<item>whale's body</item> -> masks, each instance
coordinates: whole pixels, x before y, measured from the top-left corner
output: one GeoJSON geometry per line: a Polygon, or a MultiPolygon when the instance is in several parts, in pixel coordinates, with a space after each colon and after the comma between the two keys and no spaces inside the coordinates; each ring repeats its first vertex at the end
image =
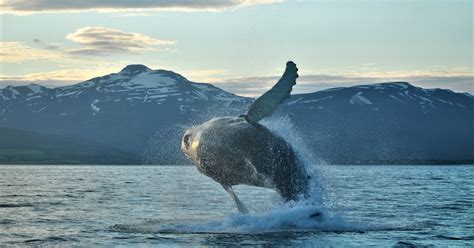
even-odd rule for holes
{"type": "Polygon", "coordinates": [[[257,122],[271,114],[279,104],[289,97],[292,87],[296,84],[295,80],[298,76],[296,65],[292,62],[288,62],[286,70],[282,77],[275,86],[260,97],[251,105],[247,114],[239,117],[224,117],[212,119],[187,131],[183,137],[181,147],[186,156],[192,160],[200,172],[221,184],[235,201],[240,212],[247,212],[245,207],[232,190],[232,186],[242,184],[276,189],[285,200],[296,200],[301,197],[306,197],[308,193],[308,184],[309,178],[302,163],[289,143],[262,125],[257,122]]]}
{"type": "Polygon", "coordinates": [[[224,188],[242,184],[276,189],[286,200],[295,200],[307,194],[308,178],[300,161],[289,143],[260,124],[252,125],[242,117],[225,117],[213,119],[195,128],[186,134],[183,143],[183,150],[188,150],[188,155],[194,162],[200,172],[220,183],[224,188]]]}

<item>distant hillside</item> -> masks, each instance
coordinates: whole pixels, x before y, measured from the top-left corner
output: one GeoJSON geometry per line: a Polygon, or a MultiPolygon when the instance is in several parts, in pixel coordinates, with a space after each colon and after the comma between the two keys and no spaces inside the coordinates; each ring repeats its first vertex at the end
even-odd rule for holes
{"type": "Polygon", "coordinates": [[[209,84],[191,82],[179,74],[164,70],[153,70],[143,65],[128,65],[119,72],[91,79],[75,85],[53,88],[48,88],[33,84],[22,86],[8,86],[0,90],[0,127],[6,127],[39,132],[96,141],[134,154],[145,155],[145,163],[185,163],[185,159],[176,145],[180,140],[184,127],[202,122],[214,116],[231,115],[239,115],[252,100],[229,93],[209,84]]]}
{"type": "MultiPolygon", "coordinates": [[[[153,70],[143,65],[128,65],[119,72],[91,79],[75,85],[53,88],[47,88],[39,85],[11,86],[0,89],[0,127],[27,130],[100,143],[105,146],[79,145],[79,141],[72,142],[75,146],[66,146],[65,140],[47,140],[35,143],[40,148],[43,142],[55,147],[50,154],[62,154],[59,159],[70,160],[74,163],[130,163],[121,161],[135,161],[148,164],[182,164],[189,163],[180,150],[180,141],[185,129],[214,117],[227,116],[238,116],[246,112],[253,99],[237,96],[209,84],[191,82],[181,75],[168,70],[153,70]],[[119,150],[139,156],[140,160],[122,154],[119,150]],[[83,156],[75,155],[70,159],[74,151],[83,156]]],[[[308,151],[320,162],[331,164],[474,163],[474,96],[467,93],[459,93],[444,89],[423,89],[404,82],[385,83],[336,88],[305,94],[295,94],[279,107],[272,120],[266,120],[267,124],[286,125],[278,122],[282,115],[292,123],[292,131],[299,133],[308,151]]],[[[37,153],[17,155],[17,159],[42,157],[37,153]]],[[[8,141],[1,149],[15,149],[8,141]]],[[[5,142],[2,136],[10,132],[4,130],[4,134],[0,135],[0,142],[5,142]]]]}
{"type": "Polygon", "coordinates": [[[78,139],[62,137],[56,135],[42,134],[33,132],[8,128],[0,128],[0,164],[138,164],[141,162],[138,157],[120,150],[103,145],[98,144],[94,142],[78,139]]]}
{"type": "Polygon", "coordinates": [[[450,90],[438,89],[424,89],[405,82],[392,82],[330,89],[307,94],[293,95],[280,109],[280,114],[289,115],[295,127],[302,135],[309,149],[315,157],[331,164],[445,164],[474,163],[474,97],[466,93],[457,93],[450,90]]]}

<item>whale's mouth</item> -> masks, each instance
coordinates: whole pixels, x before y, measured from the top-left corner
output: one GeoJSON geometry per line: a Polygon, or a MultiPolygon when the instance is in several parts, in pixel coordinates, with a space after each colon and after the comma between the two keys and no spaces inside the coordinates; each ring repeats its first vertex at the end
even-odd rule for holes
{"type": "Polygon", "coordinates": [[[186,157],[187,158],[191,160],[193,160],[191,154],[190,148],[191,144],[190,145],[192,135],[190,132],[186,132],[183,137],[181,141],[181,150],[186,157]]]}
{"type": "Polygon", "coordinates": [[[198,128],[197,127],[193,127],[193,128],[188,129],[183,136],[182,140],[181,141],[181,149],[185,156],[195,164],[197,164],[198,159],[197,158],[197,154],[200,142],[200,134],[201,134],[198,128]]]}
{"type": "Polygon", "coordinates": [[[189,143],[191,136],[191,134],[187,133],[186,133],[183,138],[183,144],[186,149],[189,149],[190,143],[189,143]]]}

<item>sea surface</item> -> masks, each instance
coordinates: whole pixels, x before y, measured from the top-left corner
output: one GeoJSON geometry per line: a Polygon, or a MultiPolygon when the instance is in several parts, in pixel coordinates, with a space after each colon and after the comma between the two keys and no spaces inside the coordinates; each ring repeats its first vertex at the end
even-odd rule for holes
{"type": "Polygon", "coordinates": [[[216,183],[201,174],[192,166],[0,166],[0,246],[20,245],[33,246],[178,246],[195,247],[241,245],[256,246],[344,246],[409,247],[420,246],[433,247],[474,247],[474,166],[359,166],[314,166],[316,176],[313,183],[319,196],[315,196],[310,202],[299,202],[283,203],[273,190],[246,186],[237,186],[235,190],[237,194],[250,210],[250,214],[238,214],[235,205],[227,193],[216,183]]]}

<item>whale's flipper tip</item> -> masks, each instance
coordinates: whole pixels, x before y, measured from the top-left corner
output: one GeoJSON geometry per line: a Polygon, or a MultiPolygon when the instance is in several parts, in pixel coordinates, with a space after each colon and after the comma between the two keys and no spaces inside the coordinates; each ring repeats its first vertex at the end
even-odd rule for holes
{"type": "Polygon", "coordinates": [[[231,186],[223,186],[226,191],[232,198],[236,204],[237,208],[239,213],[244,214],[248,214],[249,212],[245,205],[237,196],[234,192],[231,186]]]}
{"type": "Polygon", "coordinates": [[[244,118],[250,123],[257,123],[262,119],[271,115],[276,108],[286,99],[290,97],[290,95],[292,88],[296,83],[296,78],[299,78],[297,73],[298,69],[296,65],[293,61],[288,61],[286,64],[286,68],[284,73],[280,79],[273,88],[266,92],[261,96],[251,105],[247,114],[244,118]]]}
{"type": "Polygon", "coordinates": [[[292,68],[296,68],[296,64],[292,61],[287,61],[286,66],[292,68]]]}

